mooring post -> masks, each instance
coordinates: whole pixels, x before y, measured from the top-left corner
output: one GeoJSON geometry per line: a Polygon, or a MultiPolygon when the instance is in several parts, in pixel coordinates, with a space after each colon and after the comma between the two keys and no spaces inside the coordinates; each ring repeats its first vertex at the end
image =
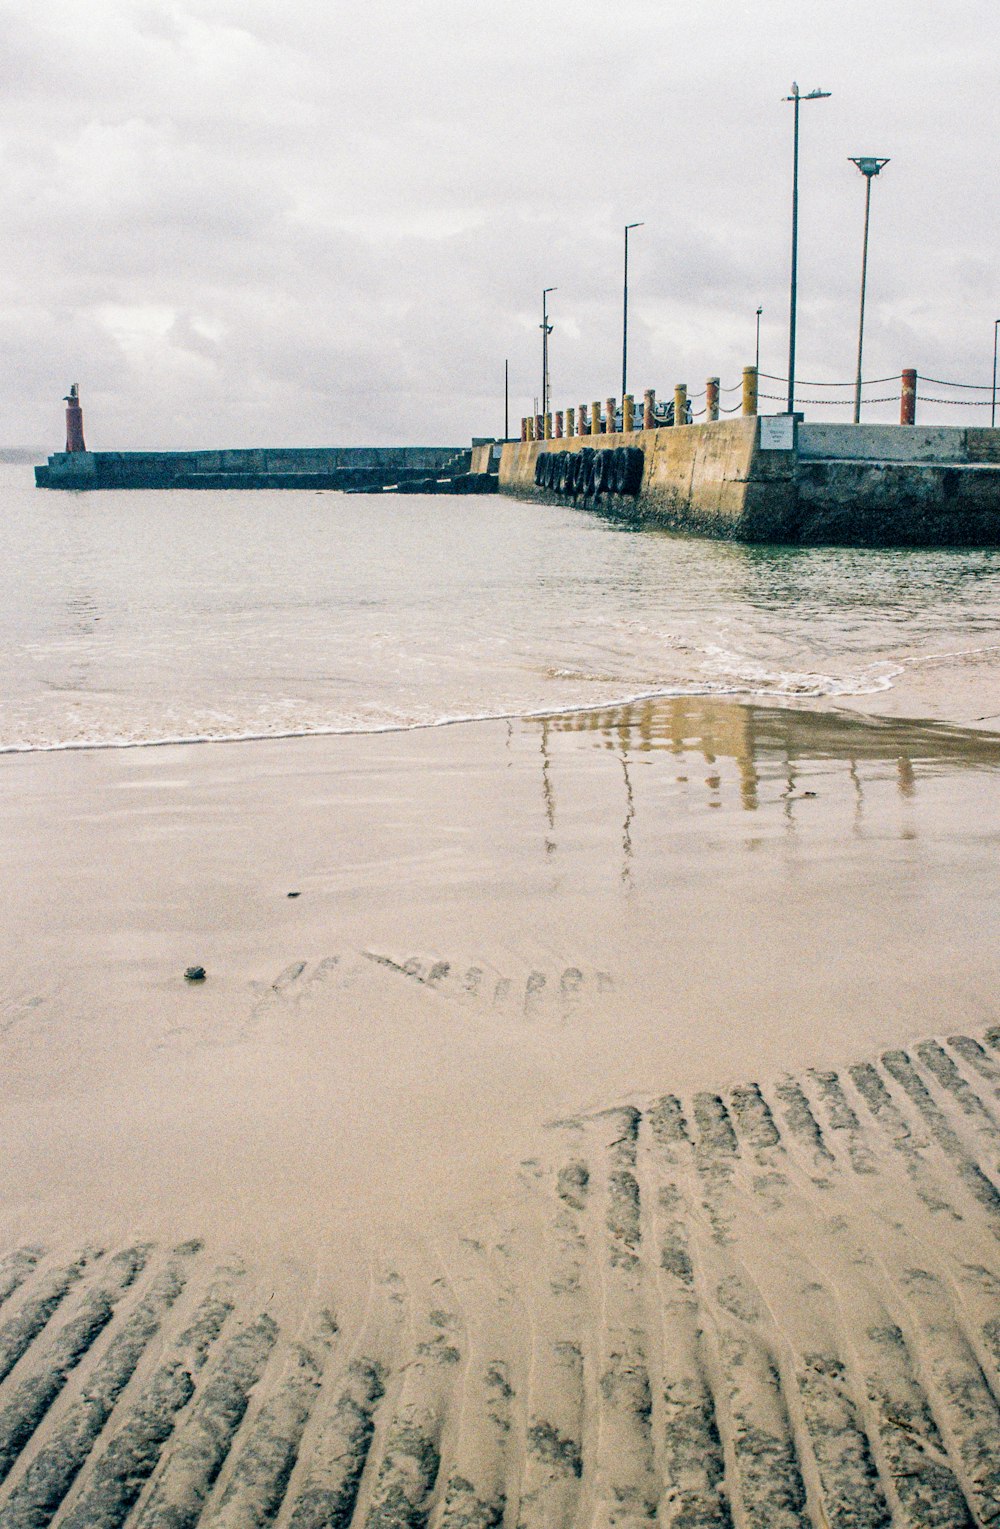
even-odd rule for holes
{"type": "Polygon", "coordinates": [[[645,391],[644,395],[643,412],[643,430],[649,430],[655,428],[655,390],[650,389],[645,391]]]}
{"type": "Polygon", "coordinates": [[[541,441],[544,437],[544,417],[541,413],[535,415],[535,439],[541,441]]]}
{"type": "Polygon", "coordinates": [[[616,399],[611,397],[606,400],[605,410],[606,416],[605,433],[615,433],[616,419],[616,399]]]}
{"type": "Polygon", "coordinates": [[[564,411],[556,411],[554,418],[554,432],[555,438],[559,439],[563,438],[564,430],[564,411]]]}
{"type": "Polygon", "coordinates": [[[524,432],[523,439],[531,442],[534,438],[534,428],[533,417],[525,417],[524,424],[524,432]]]}
{"type": "Polygon", "coordinates": [[[687,384],[676,384],[674,391],[674,425],[679,426],[687,423],[687,384]]]}
{"type": "Polygon", "coordinates": [[[711,377],[706,380],[706,421],[713,422],[719,420],[719,401],[720,379],[716,377],[711,377]]]}
{"type": "Polygon", "coordinates": [[[590,435],[597,435],[601,433],[601,406],[599,401],[592,401],[591,406],[590,435]]]}
{"type": "Polygon", "coordinates": [[[522,417],[521,424],[521,440],[525,442],[528,438],[528,422],[527,417],[522,417]]]}
{"type": "Polygon", "coordinates": [[[547,411],[544,416],[544,435],[545,439],[551,439],[553,435],[553,416],[551,411],[547,411]]]}
{"type": "Polygon", "coordinates": [[[917,369],[903,369],[902,376],[900,420],[901,425],[915,425],[917,391],[917,369]]]}
{"type": "Polygon", "coordinates": [[[574,436],[576,427],[575,416],[575,408],[571,406],[565,410],[566,426],[566,435],[571,438],[574,436]]]}
{"type": "Polygon", "coordinates": [[[756,416],[758,409],[758,372],[756,366],[743,368],[742,403],[742,412],[744,416],[756,416]]]}
{"type": "Polygon", "coordinates": [[[626,394],[623,399],[623,432],[632,432],[634,428],[634,397],[630,394],[626,394]]]}

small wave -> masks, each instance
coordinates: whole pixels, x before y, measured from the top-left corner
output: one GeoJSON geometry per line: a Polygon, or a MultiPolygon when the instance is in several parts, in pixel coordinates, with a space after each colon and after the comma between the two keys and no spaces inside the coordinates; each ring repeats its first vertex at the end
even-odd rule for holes
{"type": "MultiPolygon", "coordinates": [[[[826,696],[875,694],[891,687],[893,677],[901,671],[895,667],[891,674],[873,678],[867,684],[824,676],[785,675],[764,670],[737,682],[723,680],[650,687],[597,699],[540,706],[441,715],[433,718],[293,727],[172,733],[145,737],[83,738],[0,742],[0,755],[145,749],[214,744],[233,744],[327,737],[355,737],[394,734],[467,724],[549,718],[618,709],[650,701],[697,696],[755,700],[772,698],[821,699],[826,696]]],[[[559,676],[579,680],[586,676],[575,673],[559,676]]]]}

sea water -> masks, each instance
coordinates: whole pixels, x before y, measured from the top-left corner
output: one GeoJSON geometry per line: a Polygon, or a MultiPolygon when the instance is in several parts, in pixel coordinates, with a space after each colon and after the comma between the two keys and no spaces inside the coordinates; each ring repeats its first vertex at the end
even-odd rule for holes
{"type": "Polygon", "coordinates": [[[36,491],[26,470],[6,468],[0,481],[0,749],[7,751],[405,728],[456,720],[605,706],[642,696],[712,694],[761,698],[879,696],[915,666],[937,664],[946,690],[948,667],[970,654],[1000,655],[1000,551],[751,547],[634,528],[580,509],[505,498],[358,495],[305,491],[36,491]]]}

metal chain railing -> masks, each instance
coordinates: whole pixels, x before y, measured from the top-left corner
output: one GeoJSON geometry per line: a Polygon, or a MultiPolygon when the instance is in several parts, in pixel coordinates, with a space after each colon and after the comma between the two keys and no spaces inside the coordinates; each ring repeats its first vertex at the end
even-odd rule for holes
{"type": "Polygon", "coordinates": [[[983,391],[992,393],[993,390],[991,385],[973,384],[958,382],[948,382],[924,376],[921,373],[918,380],[939,386],[970,390],[983,391]]]}
{"type": "MultiPolygon", "coordinates": [[[[853,407],[854,399],[804,398],[796,398],[796,403],[811,404],[821,404],[825,406],[842,407],[853,407]]],[[[876,404],[888,402],[899,403],[898,393],[877,398],[865,398],[861,401],[865,404],[876,404]]],[[[773,401],[785,401],[784,396],[759,393],[757,397],[773,401]]]]}
{"type": "Polygon", "coordinates": [[[955,407],[992,407],[992,398],[975,400],[938,398],[930,395],[918,394],[920,402],[927,404],[938,404],[955,407]]]}
{"type": "MultiPolygon", "coordinates": [[[[796,379],[798,385],[817,388],[849,388],[853,390],[856,386],[856,381],[844,382],[832,382],[810,381],[806,379],[796,379]]],[[[901,381],[902,373],[875,379],[863,379],[862,387],[880,385],[891,382],[901,381]]],[[[757,375],[765,380],[783,383],[788,383],[788,378],[762,372],[757,375]]]]}

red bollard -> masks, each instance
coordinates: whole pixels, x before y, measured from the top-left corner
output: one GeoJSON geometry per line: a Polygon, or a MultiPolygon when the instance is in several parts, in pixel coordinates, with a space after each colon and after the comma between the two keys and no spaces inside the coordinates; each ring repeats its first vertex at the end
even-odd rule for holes
{"type": "Polygon", "coordinates": [[[903,369],[902,374],[900,421],[902,425],[915,425],[917,391],[917,369],[903,369]]]}
{"type": "Polygon", "coordinates": [[[86,451],[83,430],[83,417],[79,399],[79,385],[74,383],[64,401],[67,403],[66,417],[67,435],[66,449],[67,453],[77,453],[86,451]]]}

